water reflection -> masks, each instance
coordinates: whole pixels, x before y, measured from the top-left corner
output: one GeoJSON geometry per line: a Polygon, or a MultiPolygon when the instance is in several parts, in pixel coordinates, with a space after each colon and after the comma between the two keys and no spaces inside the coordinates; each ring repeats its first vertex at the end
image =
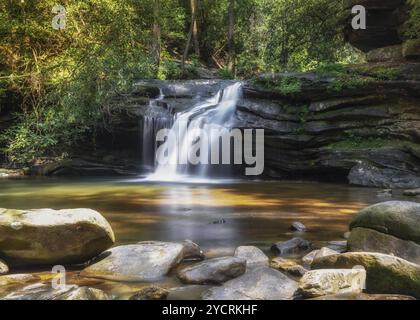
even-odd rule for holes
{"type": "MultiPolygon", "coordinates": [[[[112,180],[66,180],[45,179],[41,180],[0,180],[0,207],[23,209],[30,208],[68,208],[85,207],[98,210],[109,220],[115,232],[119,244],[148,240],[177,241],[188,239],[198,242],[205,250],[230,250],[240,244],[254,244],[267,249],[272,242],[289,238],[294,235],[288,230],[292,222],[298,220],[306,224],[309,230],[304,236],[310,240],[317,241],[338,240],[346,230],[352,215],[362,208],[370,204],[391,199],[378,198],[375,189],[358,188],[341,185],[314,183],[280,182],[251,182],[216,184],[159,184],[112,180]],[[222,219],[227,223],[212,223],[222,219]]],[[[392,199],[406,199],[397,191],[392,199]]]]}

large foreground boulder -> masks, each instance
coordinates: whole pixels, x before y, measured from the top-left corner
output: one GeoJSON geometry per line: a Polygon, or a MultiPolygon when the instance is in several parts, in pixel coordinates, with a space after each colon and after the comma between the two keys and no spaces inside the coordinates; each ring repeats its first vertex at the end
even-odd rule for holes
{"type": "Polygon", "coordinates": [[[115,240],[111,227],[104,217],[96,211],[89,209],[72,209],[58,210],[46,209],[24,210],[0,209],[0,256],[6,260],[9,265],[26,265],[78,264],[86,262],[112,246],[115,240]]]}
{"type": "Polygon", "coordinates": [[[141,242],[137,244],[115,247],[101,255],[102,260],[87,267],[81,273],[82,276],[119,281],[149,281],[156,280],[164,276],[183,259],[184,251],[184,245],[177,243],[155,242],[141,242]]]}
{"type": "Polygon", "coordinates": [[[0,299],[5,300],[109,300],[110,298],[106,293],[101,290],[93,288],[85,287],[79,287],[75,285],[64,286],[63,288],[59,288],[55,289],[50,285],[46,284],[38,283],[36,284],[28,285],[5,296],[0,299]]]}
{"type": "Polygon", "coordinates": [[[366,208],[360,211],[353,219],[350,225],[351,233],[348,242],[349,251],[358,251],[377,252],[395,255],[407,260],[420,264],[420,204],[412,202],[400,201],[390,201],[377,204],[366,208]]]}
{"type": "Polygon", "coordinates": [[[261,267],[247,272],[243,275],[227,282],[223,286],[211,288],[203,294],[203,299],[208,300],[287,300],[292,299],[298,286],[297,282],[290,279],[279,271],[265,267],[261,267]]]}
{"type": "Polygon", "coordinates": [[[183,283],[190,284],[220,284],[244,274],[246,270],[246,260],[235,257],[221,257],[207,260],[197,264],[184,268],[178,273],[178,277],[183,283]]]}
{"type": "Polygon", "coordinates": [[[410,262],[394,256],[378,253],[352,252],[342,254],[329,256],[314,260],[311,266],[314,269],[351,269],[356,266],[363,266],[367,271],[366,289],[368,293],[383,294],[399,294],[413,296],[420,299],[420,266],[410,262]]]}
{"type": "Polygon", "coordinates": [[[366,271],[362,269],[326,269],[324,270],[313,270],[306,273],[305,274],[300,281],[299,288],[297,292],[305,298],[312,298],[325,295],[344,294],[350,294],[348,293],[356,294],[360,293],[365,289],[366,275],[366,271]]]}

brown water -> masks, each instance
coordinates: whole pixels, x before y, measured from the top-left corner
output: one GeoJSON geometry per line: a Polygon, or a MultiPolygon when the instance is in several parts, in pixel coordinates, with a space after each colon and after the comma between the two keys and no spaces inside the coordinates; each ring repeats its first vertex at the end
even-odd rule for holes
{"type": "MultiPolygon", "coordinates": [[[[302,221],[307,227],[309,231],[301,236],[314,242],[316,246],[321,246],[328,241],[341,239],[353,214],[362,208],[374,203],[395,199],[406,199],[398,192],[391,198],[377,197],[377,189],[371,189],[332,184],[301,182],[233,182],[206,184],[164,184],[115,179],[74,179],[68,180],[48,179],[20,180],[0,180],[0,207],[21,209],[34,208],[92,208],[102,213],[110,223],[115,233],[118,245],[147,240],[172,241],[180,241],[190,239],[198,243],[210,257],[231,254],[235,247],[241,245],[256,245],[267,252],[271,244],[295,236],[289,229],[292,221],[302,221]],[[223,218],[227,223],[217,224],[213,223],[223,218]]],[[[127,292],[125,284],[110,291],[127,292]]],[[[98,287],[108,288],[109,282],[98,287]]],[[[173,279],[167,279],[172,287],[173,279]]]]}

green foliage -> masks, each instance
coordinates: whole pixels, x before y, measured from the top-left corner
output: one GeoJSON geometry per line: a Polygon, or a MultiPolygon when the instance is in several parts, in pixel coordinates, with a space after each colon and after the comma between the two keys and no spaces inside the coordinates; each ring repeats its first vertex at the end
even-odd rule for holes
{"type": "Polygon", "coordinates": [[[232,71],[231,71],[226,67],[218,70],[218,78],[223,79],[230,80],[235,78],[235,76],[232,71]]]}
{"type": "Polygon", "coordinates": [[[416,39],[420,38],[420,1],[416,0],[409,0],[407,1],[410,7],[409,16],[409,18],[406,24],[405,29],[405,34],[406,38],[411,39],[416,39]]]}
{"type": "Polygon", "coordinates": [[[289,95],[293,95],[300,92],[302,84],[299,78],[289,75],[285,74],[275,78],[259,78],[252,81],[254,85],[276,92],[286,96],[289,95]]]}

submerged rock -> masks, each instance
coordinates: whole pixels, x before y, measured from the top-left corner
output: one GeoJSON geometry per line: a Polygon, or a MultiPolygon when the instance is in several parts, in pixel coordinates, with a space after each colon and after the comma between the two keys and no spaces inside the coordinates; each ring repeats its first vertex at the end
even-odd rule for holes
{"type": "Polygon", "coordinates": [[[356,266],[363,266],[366,270],[367,274],[366,285],[366,289],[368,293],[382,294],[399,294],[413,296],[420,299],[420,265],[415,264],[394,256],[377,253],[355,252],[350,252],[342,254],[325,257],[313,261],[312,265],[312,269],[329,269],[333,268],[340,269],[350,269],[356,266]]]}
{"type": "Polygon", "coordinates": [[[205,256],[199,245],[190,240],[185,240],[181,243],[184,247],[184,253],[183,260],[201,260],[205,259],[205,256]]]}
{"type": "Polygon", "coordinates": [[[175,266],[182,260],[184,247],[182,244],[177,243],[155,242],[141,242],[137,244],[116,247],[111,249],[100,256],[101,260],[85,268],[81,273],[82,276],[119,281],[149,281],[158,279],[164,276],[175,266]]]}
{"type": "Polygon", "coordinates": [[[272,259],[270,263],[270,267],[289,274],[292,276],[298,277],[302,277],[308,270],[303,267],[296,262],[292,260],[286,259],[279,257],[275,257],[277,258],[272,259]]]}
{"type": "Polygon", "coordinates": [[[329,249],[337,252],[340,253],[346,252],[348,248],[348,245],[346,240],[338,241],[329,241],[327,247],[329,249]]]}
{"type": "Polygon", "coordinates": [[[45,209],[23,210],[0,209],[0,255],[11,265],[43,265],[84,263],[111,247],[115,240],[111,227],[104,217],[96,211],[88,209],[71,209],[59,210],[45,209]]]}
{"type": "Polygon", "coordinates": [[[247,272],[243,275],[227,282],[223,286],[211,288],[203,294],[203,299],[206,300],[289,300],[293,298],[295,292],[298,287],[297,283],[278,271],[271,268],[262,267],[247,272]]]}
{"type": "Polygon", "coordinates": [[[151,286],[142,289],[138,292],[132,296],[131,296],[129,300],[166,300],[169,294],[169,291],[165,289],[155,286],[151,286]]]}
{"type": "Polygon", "coordinates": [[[7,274],[9,272],[9,268],[4,261],[0,260],[0,275],[7,274]]]}
{"type": "Polygon", "coordinates": [[[296,237],[292,239],[284,242],[279,242],[275,244],[271,247],[271,250],[278,253],[280,256],[294,254],[310,249],[312,243],[299,237],[296,237]]]}
{"type": "Polygon", "coordinates": [[[234,255],[235,257],[245,259],[246,261],[246,265],[247,269],[264,266],[268,266],[269,264],[269,258],[265,255],[263,251],[258,248],[254,246],[241,246],[237,248],[236,249],[234,255]]]}
{"type": "Polygon", "coordinates": [[[293,222],[290,228],[291,230],[299,232],[305,232],[307,229],[305,225],[303,223],[299,222],[293,222]]]}
{"type": "Polygon", "coordinates": [[[3,300],[110,300],[110,297],[106,293],[101,290],[96,289],[87,287],[79,287],[75,285],[71,285],[61,288],[55,289],[49,284],[36,283],[38,284],[29,285],[24,287],[1,298],[3,300]]]}
{"type": "Polygon", "coordinates": [[[360,293],[365,289],[366,275],[366,271],[362,269],[329,269],[325,270],[313,270],[306,273],[305,274],[300,281],[299,288],[297,292],[305,298],[313,298],[319,296],[346,293],[360,293]]]}
{"type": "Polygon", "coordinates": [[[372,229],[362,228],[354,228],[348,241],[350,251],[357,252],[376,252],[394,255],[415,263],[420,264],[420,245],[412,241],[403,240],[388,234],[382,233],[372,229]]]}
{"type": "Polygon", "coordinates": [[[183,269],[178,273],[178,277],[183,283],[190,284],[219,284],[244,274],[246,270],[246,260],[234,257],[222,257],[207,260],[183,269]]]}

